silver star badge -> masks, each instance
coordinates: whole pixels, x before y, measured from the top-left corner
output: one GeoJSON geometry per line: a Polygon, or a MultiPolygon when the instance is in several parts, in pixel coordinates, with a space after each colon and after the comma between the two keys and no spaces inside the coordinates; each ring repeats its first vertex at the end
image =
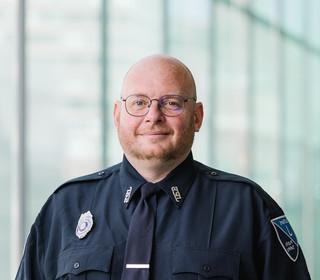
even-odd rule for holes
{"type": "Polygon", "coordinates": [[[88,212],[81,214],[81,215],[78,222],[76,230],[76,236],[80,239],[84,238],[90,231],[92,229],[93,223],[93,216],[90,211],[86,211],[88,212]]]}

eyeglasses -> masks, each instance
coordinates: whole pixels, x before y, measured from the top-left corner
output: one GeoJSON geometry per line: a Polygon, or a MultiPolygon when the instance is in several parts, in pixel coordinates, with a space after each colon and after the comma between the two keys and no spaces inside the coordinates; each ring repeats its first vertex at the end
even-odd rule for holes
{"type": "Polygon", "coordinates": [[[152,99],[147,96],[139,94],[129,96],[125,99],[121,97],[121,100],[125,102],[125,106],[127,113],[133,116],[139,117],[144,116],[148,113],[153,101],[158,101],[158,107],[162,113],[166,116],[177,116],[183,112],[184,108],[184,104],[190,100],[196,101],[195,97],[188,98],[178,95],[165,95],[157,99],[152,99]]]}

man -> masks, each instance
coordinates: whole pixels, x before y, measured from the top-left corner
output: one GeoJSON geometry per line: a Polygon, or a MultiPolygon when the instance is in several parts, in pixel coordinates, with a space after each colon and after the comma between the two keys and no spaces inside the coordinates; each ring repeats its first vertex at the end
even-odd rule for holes
{"type": "Polygon", "coordinates": [[[114,120],[124,155],[122,163],[94,174],[69,181],[56,190],[42,209],[31,229],[16,279],[88,279],[140,280],[151,279],[157,280],[176,279],[240,279],[245,280],[310,279],[304,257],[295,235],[282,210],[259,186],[247,179],[213,169],[193,160],[191,149],[195,132],[200,130],[203,118],[203,105],[197,101],[196,88],[191,72],[183,63],[172,57],[158,55],[145,58],[133,65],[125,77],[120,101],[115,102],[114,120]]]}

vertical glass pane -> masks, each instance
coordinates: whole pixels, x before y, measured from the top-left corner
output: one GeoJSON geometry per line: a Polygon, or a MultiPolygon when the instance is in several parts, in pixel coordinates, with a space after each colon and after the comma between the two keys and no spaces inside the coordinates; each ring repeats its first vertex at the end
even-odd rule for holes
{"type": "Polygon", "coordinates": [[[249,5],[249,3],[253,0],[233,0],[231,1],[237,5],[241,6],[245,6],[249,5]]]}
{"type": "Polygon", "coordinates": [[[304,36],[304,29],[303,22],[305,19],[304,15],[305,17],[304,10],[305,2],[301,0],[284,0],[285,6],[285,11],[284,9],[285,16],[283,22],[283,27],[286,31],[287,32],[291,33],[296,36],[303,38],[304,36]]]}
{"type": "Polygon", "coordinates": [[[101,158],[100,131],[99,46],[99,1],[46,1],[30,0],[27,5],[28,47],[27,59],[28,83],[28,167],[28,198],[27,202],[28,212],[28,228],[48,196],[60,184],[69,178],[93,171],[99,167],[101,158]]]}
{"type": "Polygon", "coordinates": [[[16,32],[17,28],[16,19],[17,8],[16,3],[9,0],[2,0],[0,3],[0,24],[1,28],[0,37],[0,59],[1,63],[0,72],[0,167],[0,227],[1,231],[0,246],[0,265],[1,277],[4,279],[10,279],[10,259],[11,227],[11,215],[10,210],[14,205],[15,202],[11,200],[11,185],[13,181],[14,171],[13,153],[15,141],[14,136],[16,132],[16,103],[17,89],[16,85],[17,73],[17,63],[16,59],[17,53],[17,37],[16,32]]]}
{"type": "Polygon", "coordinates": [[[309,12],[309,17],[304,20],[308,20],[308,26],[309,28],[307,36],[308,40],[312,46],[313,46],[317,49],[319,54],[320,42],[320,1],[316,0],[310,0],[309,9],[308,14],[309,12]]]}
{"type": "Polygon", "coordinates": [[[217,93],[215,109],[217,109],[215,123],[217,128],[215,140],[217,144],[216,155],[216,159],[221,168],[238,173],[244,174],[248,174],[247,150],[248,132],[248,66],[248,26],[249,22],[245,15],[229,7],[222,4],[216,4],[217,16],[217,32],[216,39],[217,61],[213,62],[217,64],[217,93]]]}
{"type": "Polygon", "coordinates": [[[260,17],[264,19],[268,22],[272,24],[277,24],[278,20],[278,13],[277,8],[279,4],[279,0],[252,0],[251,7],[256,14],[260,17]]]}
{"type": "Polygon", "coordinates": [[[281,187],[280,185],[279,162],[279,130],[281,129],[279,125],[280,114],[279,101],[279,87],[278,82],[279,69],[278,55],[279,39],[276,32],[262,25],[254,23],[253,34],[254,37],[253,42],[254,49],[252,59],[252,93],[251,91],[253,116],[252,125],[253,134],[252,145],[252,161],[250,165],[253,177],[264,186],[264,187],[279,203],[281,187]]]}

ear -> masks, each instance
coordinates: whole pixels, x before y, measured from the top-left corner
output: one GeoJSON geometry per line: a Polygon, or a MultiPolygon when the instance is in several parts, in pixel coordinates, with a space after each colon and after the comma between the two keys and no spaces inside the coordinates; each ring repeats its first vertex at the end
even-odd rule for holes
{"type": "Polygon", "coordinates": [[[113,114],[114,124],[117,129],[119,127],[120,119],[121,107],[121,103],[120,101],[116,101],[114,104],[114,109],[113,114]]]}
{"type": "Polygon", "coordinates": [[[204,117],[203,104],[200,102],[199,102],[195,104],[194,119],[194,124],[195,132],[198,132],[200,129],[202,125],[203,117],[204,117]]]}

